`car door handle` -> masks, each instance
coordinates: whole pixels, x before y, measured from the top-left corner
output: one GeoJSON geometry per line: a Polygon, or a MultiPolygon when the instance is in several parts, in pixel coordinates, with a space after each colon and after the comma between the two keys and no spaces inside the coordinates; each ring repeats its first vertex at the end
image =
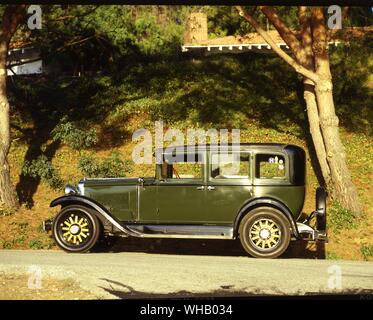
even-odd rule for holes
{"type": "Polygon", "coordinates": [[[215,190],[215,187],[213,186],[208,186],[207,188],[209,191],[214,190],[215,190]]]}
{"type": "Polygon", "coordinates": [[[200,190],[204,190],[205,188],[205,186],[199,186],[195,189],[200,190]]]}

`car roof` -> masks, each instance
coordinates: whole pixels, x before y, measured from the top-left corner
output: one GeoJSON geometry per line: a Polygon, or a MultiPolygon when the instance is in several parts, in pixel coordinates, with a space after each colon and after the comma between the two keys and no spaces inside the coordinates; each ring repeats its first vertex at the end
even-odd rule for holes
{"type": "Polygon", "coordinates": [[[303,150],[301,147],[294,145],[290,144],[276,143],[242,143],[238,144],[232,143],[226,144],[216,144],[194,145],[184,145],[176,146],[161,148],[157,148],[155,152],[157,153],[171,153],[177,151],[181,152],[184,151],[189,151],[187,150],[193,151],[217,150],[228,147],[228,151],[234,147],[241,149],[239,150],[260,149],[270,149],[278,151],[284,151],[284,149],[303,150]]]}

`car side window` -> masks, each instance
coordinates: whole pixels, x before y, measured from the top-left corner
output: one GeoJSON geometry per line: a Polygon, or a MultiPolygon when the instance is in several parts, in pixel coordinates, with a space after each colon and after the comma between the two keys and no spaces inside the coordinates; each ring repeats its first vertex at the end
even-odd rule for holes
{"type": "Polygon", "coordinates": [[[213,153],[211,156],[211,171],[210,176],[214,179],[249,179],[250,175],[250,153],[238,153],[240,152],[232,153],[223,153],[213,153]]]}
{"type": "Polygon", "coordinates": [[[285,166],[285,160],[284,156],[277,154],[256,154],[256,179],[284,179],[286,175],[285,166]]]}
{"type": "Polygon", "coordinates": [[[191,179],[202,180],[203,176],[203,158],[201,154],[185,154],[182,158],[178,157],[176,160],[164,161],[161,167],[161,179],[191,179]]]}

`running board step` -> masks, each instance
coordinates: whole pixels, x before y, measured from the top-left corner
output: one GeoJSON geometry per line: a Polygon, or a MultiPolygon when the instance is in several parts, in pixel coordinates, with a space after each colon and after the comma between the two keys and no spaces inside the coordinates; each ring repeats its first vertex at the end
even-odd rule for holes
{"type": "Polygon", "coordinates": [[[127,228],[133,232],[138,233],[140,237],[157,238],[184,238],[207,239],[233,239],[233,226],[217,226],[183,225],[126,225],[127,228]]]}

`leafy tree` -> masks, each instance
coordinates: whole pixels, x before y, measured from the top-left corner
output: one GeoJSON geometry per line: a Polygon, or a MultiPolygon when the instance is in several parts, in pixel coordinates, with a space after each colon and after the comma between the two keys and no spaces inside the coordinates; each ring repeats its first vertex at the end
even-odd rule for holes
{"type": "Polygon", "coordinates": [[[319,7],[310,8],[302,6],[298,7],[298,17],[300,29],[300,38],[298,39],[294,33],[272,7],[264,6],[258,7],[274,26],[291,50],[292,57],[278,47],[269,35],[243,6],[238,6],[239,14],[247,20],[271,47],[273,51],[292,67],[297,72],[303,76],[304,88],[304,98],[306,102],[310,130],[322,173],[326,184],[333,197],[339,201],[345,207],[356,213],[360,212],[361,208],[356,189],[352,182],[346,162],[345,152],[339,134],[338,125],[340,120],[336,116],[332,89],[333,87],[328,50],[328,35],[323,8],[319,7]]]}
{"type": "Polygon", "coordinates": [[[3,204],[7,208],[18,208],[18,203],[15,192],[10,179],[10,171],[8,161],[8,155],[11,141],[10,138],[10,127],[9,104],[7,96],[7,61],[9,48],[9,44],[19,24],[21,23],[25,16],[25,5],[9,5],[4,8],[2,19],[0,34],[0,204],[3,204]]]}

